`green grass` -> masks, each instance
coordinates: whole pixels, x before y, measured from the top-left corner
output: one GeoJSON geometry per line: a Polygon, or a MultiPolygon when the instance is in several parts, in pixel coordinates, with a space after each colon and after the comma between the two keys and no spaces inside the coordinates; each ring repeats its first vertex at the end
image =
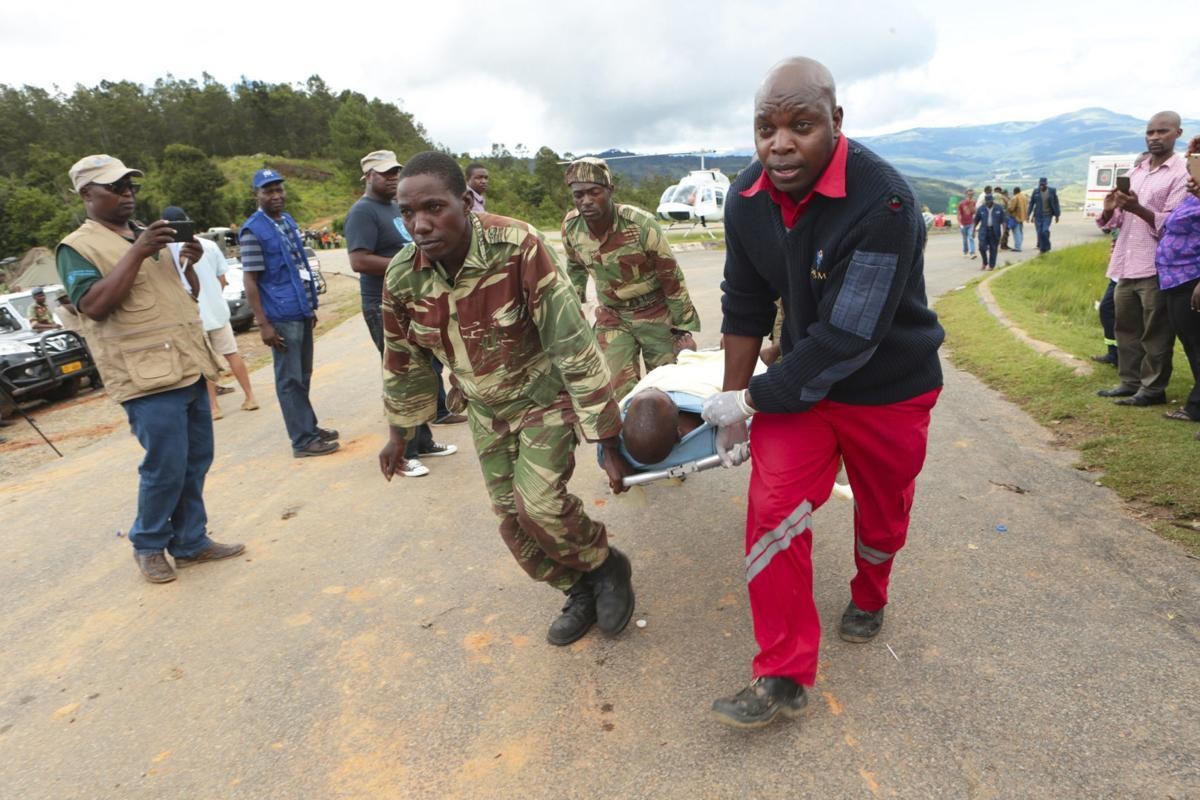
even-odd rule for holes
{"type": "Polygon", "coordinates": [[[329,220],[341,220],[362,191],[361,183],[348,179],[331,159],[295,159],[259,154],[216,159],[218,165],[228,182],[223,190],[228,195],[236,198],[246,209],[244,213],[251,213],[254,208],[251,198],[250,181],[255,171],[267,165],[285,175],[289,195],[288,210],[301,226],[329,224],[329,220]]]}
{"type": "MultiPolygon", "coordinates": [[[[936,308],[945,326],[951,361],[976,375],[1056,432],[1063,443],[1080,450],[1079,468],[1104,473],[1101,482],[1137,508],[1150,513],[1161,536],[1180,542],[1194,554],[1200,554],[1200,531],[1185,527],[1200,519],[1200,484],[1194,476],[1200,445],[1192,436],[1200,426],[1161,419],[1162,406],[1145,409],[1121,407],[1095,395],[1096,390],[1116,384],[1115,370],[1099,365],[1092,376],[1080,377],[1056,361],[1039,355],[1016,339],[987,312],[975,293],[977,279],[965,288],[942,296],[936,308]]],[[[1036,259],[997,278],[990,286],[1004,312],[1030,335],[1084,358],[1103,349],[1094,303],[1104,291],[1108,244],[1102,242],[1063,250],[1036,259]]],[[[1167,395],[1178,400],[1191,389],[1191,374],[1181,351],[1177,348],[1174,376],[1167,395]]]]}

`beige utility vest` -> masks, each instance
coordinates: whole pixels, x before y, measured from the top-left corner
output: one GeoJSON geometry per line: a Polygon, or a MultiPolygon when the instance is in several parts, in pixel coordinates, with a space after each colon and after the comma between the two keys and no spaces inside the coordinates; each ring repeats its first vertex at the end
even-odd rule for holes
{"type": "MultiPolygon", "coordinates": [[[[98,322],[81,313],[82,329],[95,358],[109,395],[119,403],[139,397],[192,385],[202,377],[216,380],[218,366],[205,334],[196,303],[183,287],[179,273],[169,252],[164,248],[157,256],[144,259],[129,293],[106,319],[98,322]]],[[[75,250],[107,277],[132,246],[128,239],[90,218],[61,242],[75,250]]]]}

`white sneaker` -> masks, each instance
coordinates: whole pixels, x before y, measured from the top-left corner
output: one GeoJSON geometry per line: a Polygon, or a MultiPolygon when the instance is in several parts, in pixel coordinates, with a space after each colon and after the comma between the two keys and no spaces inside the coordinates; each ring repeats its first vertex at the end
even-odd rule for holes
{"type": "Polygon", "coordinates": [[[426,458],[431,457],[437,457],[448,456],[456,453],[458,449],[456,445],[450,444],[444,445],[436,443],[431,443],[431,450],[420,452],[419,455],[426,458]]]}
{"type": "Polygon", "coordinates": [[[423,465],[420,460],[414,458],[412,459],[407,459],[399,470],[400,474],[406,477],[421,477],[429,474],[429,468],[423,465]]]}

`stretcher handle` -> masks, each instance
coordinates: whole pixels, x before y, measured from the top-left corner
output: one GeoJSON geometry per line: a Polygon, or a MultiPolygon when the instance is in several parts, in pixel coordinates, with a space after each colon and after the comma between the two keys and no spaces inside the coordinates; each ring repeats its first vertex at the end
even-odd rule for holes
{"type": "MultiPolygon", "coordinates": [[[[663,470],[643,472],[628,476],[623,479],[624,486],[629,487],[646,484],[658,480],[682,477],[686,475],[707,470],[721,465],[720,455],[714,454],[694,461],[679,465],[663,470]]],[[[742,443],[735,447],[735,456],[740,455],[736,451],[740,449],[746,449],[746,458],[750,457],[748,451],[749,447],[748,443],[742,443]]]]}

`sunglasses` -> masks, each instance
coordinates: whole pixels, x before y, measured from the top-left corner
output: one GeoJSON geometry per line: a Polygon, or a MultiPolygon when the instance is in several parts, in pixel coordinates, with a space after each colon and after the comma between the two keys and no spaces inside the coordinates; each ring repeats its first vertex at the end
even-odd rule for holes
{"type": "Polygon", "coordinates": [[[118,195],[122,195],[128,192],[136,196],[141,191],[142,185],[133,183],[130,179],[123,179],[116,182],[108,184],[96,184],[101,186],[111,193],[118,195]]]}

